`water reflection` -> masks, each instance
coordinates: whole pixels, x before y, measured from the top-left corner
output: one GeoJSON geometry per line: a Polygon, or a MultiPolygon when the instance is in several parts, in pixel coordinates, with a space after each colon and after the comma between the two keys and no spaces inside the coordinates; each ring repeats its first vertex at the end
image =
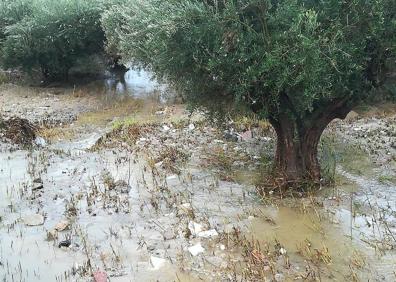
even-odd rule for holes
{"type": "Polygon", "coordinates": [[[140,98],[144,99],[149,98],[159,98],[161,102],[165,102],[169,96],[169,87],[165,84],[159,83],[153,76],[153,74],[148,71],[141,69],[134,68],[130,68],[127,72],[107,72],[106,77],[103,82],[104,83],[105,93],[108,95],[123,95],[130,96],[136,98],[140,98]]]}

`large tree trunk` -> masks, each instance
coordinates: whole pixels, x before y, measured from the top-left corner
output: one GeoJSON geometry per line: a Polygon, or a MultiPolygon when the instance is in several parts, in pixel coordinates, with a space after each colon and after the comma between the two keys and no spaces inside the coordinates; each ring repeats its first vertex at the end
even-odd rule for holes
{"type": "Polygon", "coordinates": [[[308,184],[319,185],[321,180],[320,165],[318,159],[318,146],[322,133],[330,122],[336,118],[345,118],[351,107],[347,106],[345,100],[337,100],[333,103],[329,103],[328,107],[323,107],[301,119],[296,115],[290,113],[280,113],[274,118],[270,118],[270,122],[276,131],[277,137],[277,144],[274,169],[282,181],[279,185],[293,187],[303,184],[308,184]]]}
{"type": "Polygon", "coordinates": [[[283,185],[292,186],[306,182],[316,184],[320,184],[320,167],[317,156],[319,142],[322,133],[327,124],[323,124],[309,128],[298,124],[299,123],[285,116],[282,116],[276,121],[271,122],[277,134],[277,145],[275,157],[275,170],[283,177],[283,185]]]}

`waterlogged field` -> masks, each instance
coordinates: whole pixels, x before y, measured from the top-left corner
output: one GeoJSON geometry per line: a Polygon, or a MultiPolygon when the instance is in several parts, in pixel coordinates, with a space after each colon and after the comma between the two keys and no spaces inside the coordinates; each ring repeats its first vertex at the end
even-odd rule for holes
{"type": "MultiPolygon", "coordinates": [[[[395,120],[394,112],[387,112],[382,116],[359,117],[345,122],[335,122],[325,135],[341,142],[331,142],[337,164],[334,184],[306,196],[280,198],[276,190],[263,197],[258,196],[255,187],[265,163],[273,153],[274,136],[266,124],[254,122],[248,124],[247,120],[229,125],[235,131],[227,131],[210,124],[202,114],[189,115],[182,105],[163,102],[146,82],[140,86],[147,90],[134,97],[113,90],[110,94],[100,85],[69,89],[56,94],[51,90],[25,88],[9,85],[0,91],[1,110],[4,115],[19,115],[40,126],[39,135],[46,141],[30,147],[14,146],[2,141],[0,149],[0,278],[5,281],[91,281],[100,275],[109,277],[113,281],[390,281],[396,280],[396,241],[395,132],[391,126],[395,120]],[[53,122],[43,122],[49,116],[57,116],[53,122]],[[359,164],[353,164],[354,157],[359,157],[359,164]]],[[[130,80],[126,87],[134,93],[138,87],[130,80]]]]}

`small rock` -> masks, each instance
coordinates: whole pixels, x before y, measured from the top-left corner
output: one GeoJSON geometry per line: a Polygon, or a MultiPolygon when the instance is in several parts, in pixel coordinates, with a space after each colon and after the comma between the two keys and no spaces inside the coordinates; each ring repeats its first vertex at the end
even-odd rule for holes
{"type": "Polygon", "coordinates": [[[167,177],[166,176],[166,180],[173,180],[177,179],[177,175],[171,175],[167,177]]]}
{"type": "Polygon", "coordinates": [[[61,241],[58,246],[59,248],[63,247],[67,247],[66,248],[70,246],[71,244],[71,240],[67,239],[68,240],[61,241]]]}
{"type": "Polygon", "coordinates": [[[58,237],[58,232],[55,230],[51,230],[47,232],[47,240],[49,241],[53,241],[57,239],[58,237]]]}
{"type": "Polygon", "coordinates": [[[45,147],[46,146],[46,142],[44,138],[37,136],[35,140],[36,141],[34,141],[37,146],[45,147]]]}
{"type": "Polygon", "coordinates": [[[166,260],[165,259],[153,256],[151,256],[150,259],[150,263],[152,267],[153,270],[157,270],[161,268],[166,262],[166,260]]]}
{"type": "Polygon", "coordinates": [[[191,123],[191,125],[190,123],[188,128],[190,132],[191,131],[195,129],[195,125],[191,123]]]}
{"type": "Polygon", "coordinates": [[[166,126],[168,125],[163,125],[163,131],[166,132],[170,130],[170,127],[166,126]]]}
{"type": "Polygon", "coordinates": [[[242,141],[248,141],[254,138],[253,137],[252,131],[249,130],[240,134],[240,137],[242,141]]]}
{"type": "Polygon", "coordinates": [[[198,233],[198,237],[207,238],[212,238],[218,236],[218,232],[214,229],[210,229],[212,230],[202,231],[198,233]]]}
{"type": "Polygon", "coordinates": [[[201,224],[191,221],[190,221],[188,225],[188,227],[190,231],[193,236],[197,236],[198,234],[199,233],[203,231],[203,226],[201,224]]]}
{"type": "Polygon", "coordinates": [[[102,271],[97,271],[93,273],[94,282],[107,282],[108,280],[108,276],[106,272],[102,271]]]}
{"type": "Polygon", "coordinates": [[[25,216],[23,220],[26,225],[29,226],[36,226],[43,225],[44,223],[44,217],[42,215],[38,214],[32,214],[34,215],[25,216]]]}
{"type": "Polygon", "coordinates": [[[71,223],[67,220],[64,220],[60,221],[57,225],[56,223],[55,230],[59,232],[60,232],[65,230],[69,228],[70,224],[71,223]]]}
{"type": "Polygon", "coordinates": [[[199,254],[204,252],[206,250],[202,247],[201,243],[197,243],[197,244],[188,248],[188,250],[191,254],[193,256],[197,256],[199,254]]]}
{"type": "Polygon", "coordinates": [[[33,191],[35,191],[43,189],[44,187],[42,183],[33,183],[33,185],[31,189],[33,191]]]}

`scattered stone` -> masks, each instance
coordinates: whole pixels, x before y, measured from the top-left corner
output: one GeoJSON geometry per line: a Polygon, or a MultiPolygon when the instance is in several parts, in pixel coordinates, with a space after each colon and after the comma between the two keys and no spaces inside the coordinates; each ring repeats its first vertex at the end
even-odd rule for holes
{"type": "Polygon", "coordinates": [[[60,221],[57,225],[56,223],[55,230],[59,232],[60,232],[65,230],[69,228],[70,224],[71,223],[67,220],[64,220],[60,221]]]}
{"type": "Polygon", "coordinates": [[[34,142],[37,146],[44,147],[45,147],[47,143],[46,142],[44,138],[37,136],[34,142]]]}
{"type": "Polygon", "coordinates": [[[33,191],[40,190],[44,188],[43,184],[41,183],[33,183],[33,185],[31,189],[33,191]]]}
{"type": "Polygon", "coordinates": [[[282,247],[282,248],[279,249],[279,253],[282,255],[285,255],[287,252],[287,250],[282,247]]]}
{"type": "Polygon", "coordinates": [[[69,248],[71,244],[71,240],[70,239],[66,239],[68,240],[61,241],[58,246],[59,248],[64,247],[68,248],[68,246],[69,248]]]}
{"type": "Polygon", "coordinates": [[[199,254],[204,252],[206,250],[202,247],[201,243],[197,243],[197,244],[188,248],[188,250],[192,256],[197,256],[199,254]]]}
{"type": "Polygon", "coordinates": [[[24,217],[23,222],[24,220],[25,225],[30,226],[36,226],[43,225],[44,223],[44,217],[42,215],[38,214],[32,214],[34,215],[29,215],[24,217]]]}
{"type": "Polygon", "coordinates": [[[201,224],[191,221],[190,221],[188,225],[188,227],[190,231],[193,236],[197,236],[199,233],[203,231],[203,226],[201,224]]]}
{"type": "Polygon", "coordinates": [[[177,179],[177,175],[171,175],[167,177],[166,180],[169,180],[167,181],[172,180],[173,180],[177,179]]]}
{"type": "Polygon", "coordinates": [[[150,259],[150,263],[152,267],[153,270],[157,270],[161,268],[166,262],[166,260],[165,259],[153,256],[151,256],[150,259]]]}
{"type": "Polygon", "coordinates": [[[58,232],[55,230],[51,230],[47,232],[47,240],[49,241],[53,241],[57,239],[58,237],[58,232]]]}
{"type": "Polygon", "coordinates": [[[218,232],[214,229],[210,229],[212,230],[202,231],[198,233],[198,237],[207,238],[212,238],[218,236],[218,232]]]}
{"type": "Polygon", "coordinates": [[[188,131],[193,131],[195,129],[195,125],[191,123],[188,128],[190,130],[188,131]]]}
{"type": "Polygon", "coordinates": [[[102,271],[97,271],[93,273],[94,282],[107,282],[108,280],[108,276],[106,272],[102,271]]]}
{"type": "Polygon", "coordinates": [[[163,125],[163,131],[166,132],[170,130],[170,127],[166,126],[168,125],[163,125]]]}

